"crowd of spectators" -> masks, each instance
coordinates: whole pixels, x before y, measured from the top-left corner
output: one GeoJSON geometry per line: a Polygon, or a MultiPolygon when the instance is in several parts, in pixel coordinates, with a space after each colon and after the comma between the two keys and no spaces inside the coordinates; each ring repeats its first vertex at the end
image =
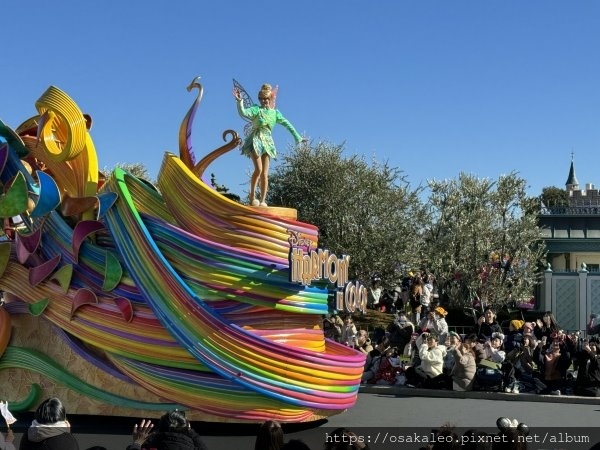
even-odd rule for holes
{"type": "MultiPolygon", "coordinates": [[[[208,450],[202,439],[193,429],[183,410],[176,409],[167,412],[154,424],[152,420],[143,419],[133,427],[131,444],[127,445],[127,450],[208,450]]],[[[79,445],[66,416],[66,409],[60,399],[53,397],[45,400],[38,406],[31,424],[21,438],[19,450],[79,450],[79,445]]],[[[302,439],[285,439],[283,428],[279,422],[274,420],[266,420],[259,426],[254,442],[254,450],[312,450],[302,439]]],[[[327,434],[325,440],[319,448],[325,450],[369,450],[369,446],[352,431],[346,428],[338,428],[327,434]]],[[[7,433],[0,433],[0,450],[15,450],[14,442],[14,434],[9,427],[7,433]]],[[[108,450],[102,446],[94,446],[85,450],[108,450]]]]}
{"type": "Polygon", "coordinates": [[[584,339],[579,332],[567,333],[560,329],[553,330],[551,325],[556,323],[551,313],[545,313],[540,321],[532,322],[512,319],[506,333],[497,327],[493,311],[487,310],[484,315],[485,320],[474,326],[470,333],[459,334],[449,330],[442,313],[430,312],[430,320],[422,320],[420,326],[416,326],[406,320],[405,315],[399,314],[368,356],[363,377],[363,382],[384,384],[384,380],[391,381],[389,374],[378,369],[386,357],[394,367],[395,383],[432,388],[442,388],[458,390],[501,390],[512,393],[529,392],[558,395],[567,394],[600,397],[600,341],[596,338],[584,339]]]}
{"type": "Polygon", "coordinates": [[[360,318],[332,316],[325,318],[324,326],[327,336],[367,354],[362,380],[365,384],[382,384],[463,391],[480,390],[514,393],[534,393],[556,395],[574,395],[600,397],[600,339],[596,336],[600,331],[600,324],[596,324],[596,316],[592,315],[586,332],[562,330],[551,311],[544,312],[535,320],[528,322],[518,319],[508,320],[503,326],[498,322],[496,312],[489,306],[474,316],[473,326],[452,327],[447,320],[448,312],[440,305],[432,274],[410,274],[410,281],[388,292],[381,287],[381,278],[375,274],[369,289],[368,308],[392,314],[393,321],[384,329],[367,330],[358,325],[360,318]]]}

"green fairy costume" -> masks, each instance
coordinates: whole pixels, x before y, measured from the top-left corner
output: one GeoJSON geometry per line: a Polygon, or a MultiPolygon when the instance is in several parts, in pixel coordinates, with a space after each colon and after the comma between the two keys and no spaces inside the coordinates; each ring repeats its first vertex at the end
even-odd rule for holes
{"type": "Polygon", "coordinates": [[[252,122],[252,126],[251,131],[244,141],[241,151],[244,155],[250,157],[253,152],[260,156],[266,153],[272,158],[276,159],[277,153],[274,142],[272,138],[272,129],[277,124],[283,125],[293,136],[297,143],[301,142],[302,138],[289,121],[276,109],[272,109],[255,105],[245,109],[243,105],[243,100],[239,99],[237,103],[238,112],[242,118],[246,119],[252,122]]]}

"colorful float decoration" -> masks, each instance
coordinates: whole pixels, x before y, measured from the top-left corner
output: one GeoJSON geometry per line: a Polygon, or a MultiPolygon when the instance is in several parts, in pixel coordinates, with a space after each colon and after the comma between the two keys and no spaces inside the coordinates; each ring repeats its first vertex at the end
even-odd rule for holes
{"type": "Polygon", "coordinates": [[[99,174],[97,156],[90,133],[91,120],[66,93],[52,86],[36,101],[37,114],[14,130],[0,121],[0,177],[4,190],[0,198],[0,216],[4,221],[6,237],[0,244],[0,288],[4,293],[4,304],[0,309],[0,375],[11,412],[33,409],[43,396],[57,395],[68,405],[70,413],[156,417],[171,406],[187,409],[191,420],[253,422],[274,419],[284,422],[312,421],[339,413],[355,405],[365,355],[323,337],[322,322],[332,292],[338,307],[351,311],[364,309],[365,288],[347,280],[348,256],[338,257],[318,248],[318,228],[296,220],[293,210],[249,207],[227,199],[203,181],[203,172],[216,158],[240,144],[236,132],[224,132],[225,144],[196,163],[192,150],[191,125],[202,96],[202,87],[195,78],[187,90],[197,89],[197,97],[184,119],[179,134],[180,156],[165,152],[156,187],[118,168],[105,179],[99,174]]]}

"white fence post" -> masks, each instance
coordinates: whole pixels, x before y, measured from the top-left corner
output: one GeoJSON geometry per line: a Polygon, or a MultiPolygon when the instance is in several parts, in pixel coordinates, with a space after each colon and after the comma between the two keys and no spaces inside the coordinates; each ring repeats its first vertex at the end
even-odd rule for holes
{"type": "Polygon", "coordinates": [[[553,298],[552,292],[553,288],[552,278],[553,274],[550,263],[544,273],[544,282],[543,297],[538,308],[542,311],[554,311],[553,298]]]}

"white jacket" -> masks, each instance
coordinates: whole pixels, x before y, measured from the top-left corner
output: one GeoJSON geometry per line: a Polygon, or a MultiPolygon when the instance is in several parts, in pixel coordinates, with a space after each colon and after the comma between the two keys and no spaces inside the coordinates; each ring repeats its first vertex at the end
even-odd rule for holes
{"type": "Polygon", "coordinates": [[[446,348],[442,345],[438,345],[435,347],[430,349],[426,343],[424,343],[419,348],[419,356],[421,360],[420,369],[431,378],[435,377],[441,374],[443,370],[443,364],[446,353],[446,348]]]}

